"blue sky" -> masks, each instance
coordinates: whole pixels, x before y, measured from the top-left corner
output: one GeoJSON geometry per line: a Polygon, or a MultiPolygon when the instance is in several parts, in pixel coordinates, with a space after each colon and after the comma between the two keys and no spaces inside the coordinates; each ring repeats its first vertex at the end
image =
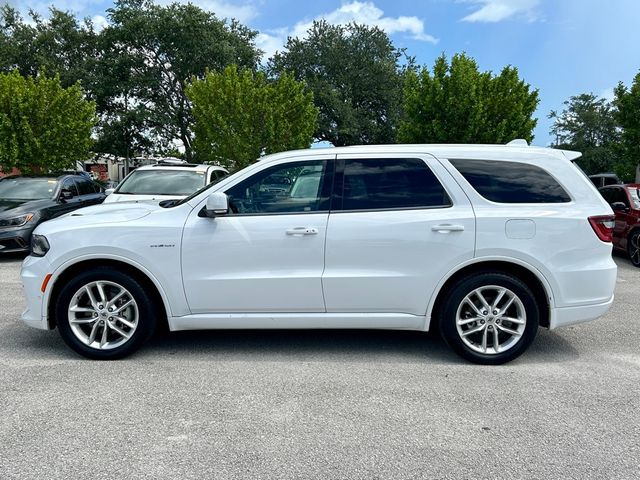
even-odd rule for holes
{"type": "MultiPolygon", "coordinates": [[[[640,0],[360,0],[319,0],[311,2],[297,0],[191,0],[196,4],[223,17],[234,17],[260,32],[258,46],[270,53],[280,48],[288,35],[303,35],[312,19],[323,18],[335,23],[345,23],[353,20],[378,26],[387,31],[397,47],[404,47],[422,64],[431,66],[435,57],[444,52],[448,56],[464,50],[476,59],[482,70],[498,71],[507,64],[518,67],[522,78],[540,91],[540,104],[536,115],[539,119],[534,141],[537,145],[547,145],[551,140],[549,134],[550,122],[546,117],[551,109],[562,109],[562,103],[572,95],[588,92],[612,98],[614,86],[620,81],[628,85],[640,68],[640,0]]],[[[105,24],[105,10],[111,6],[111,1],[97,0],[57,0],[52,2],[9,0],[10,4],[24,11],[30,8],[45,14],[49,4],[73,12],[82,17],[92,17],[97,25],[105,24]]]]}

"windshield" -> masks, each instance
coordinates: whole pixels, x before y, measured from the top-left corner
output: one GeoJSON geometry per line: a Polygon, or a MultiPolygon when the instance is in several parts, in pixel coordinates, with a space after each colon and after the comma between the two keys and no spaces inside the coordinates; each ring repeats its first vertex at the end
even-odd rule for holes
{"type": "Polygon", "coordinates": [[[206,184],[206,177],[205,172],[190,171],[182,170],[136,170],[121,183],[115,192],[119,194],[158,195],[189,195],[202,187],[206,184]]]}
{"type": "Polygon", "coordinates": [[[19,177],[15,178],[6,178],[0,181],[0,200],[25,200],[52,199],[58,184],[57,180],[49,178],[40,178],[19,177]]]}

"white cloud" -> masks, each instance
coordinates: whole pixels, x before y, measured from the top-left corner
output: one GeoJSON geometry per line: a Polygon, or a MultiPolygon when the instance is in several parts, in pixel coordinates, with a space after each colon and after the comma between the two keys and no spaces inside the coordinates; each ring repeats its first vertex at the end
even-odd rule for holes
{"type": "Polygon", "coordinates": [[[102,30],[108,26],[108,21],[104,16],[100,15],[96,15],[91,18],[91,20],[94,26],[95,31],[98,32],[102,31],[102,30]]]}
{"type": "Polygon", "coordinates": [[[598,96],[599,98],[603,98],[608,102],[612,102],[615,98],[614,88],[610,86],[610,88],[603,89],[599,94],[598,96]]]}
{"type": "Polygon", "coordinates": [[[257,46],[265,52],[265,58],[269,58],[286,43],[287,36],[304,38],[315,20],[325,19],[329,24],[345,25],[351,22],[378,27],[390,35],[401,33],[405,34],[414,39],[437,44],[438,39],[424,31],[424,21],[415,16],[406,16],[392,17],[384,16],[384,12],[372,2],[352,1],[329,13],[319,15],[310,20],[300,21],[291,28],[284,28],[266,31],[259,34],[256,40],[257,46]]]}
{"type": "Polygon", "coordinates": [[[479,9],[468,15],[461,20],[471,22],[484,22],[493,23],[502,21],[515,16],[520,17],[524,17],[531,22],[537,19],[536,8],[541,0],[467,0],[467,3],[472,3],[481,5],[479,9]]]}

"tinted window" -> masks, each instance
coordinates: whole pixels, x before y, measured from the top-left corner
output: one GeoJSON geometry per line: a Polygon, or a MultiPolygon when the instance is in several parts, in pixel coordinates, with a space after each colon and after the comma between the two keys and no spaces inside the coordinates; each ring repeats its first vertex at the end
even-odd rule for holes
{"type": "Polygon", "coordinates": [[[261,171],[226,191],[229,198],[232,212],[242,214],[282,213],[309,212],[324,210],[328,210],[329,190],[326,172],[326,161],[314,161],[312,162],[297,162],[278,165],[261,171]]]}
{"type": "Polygon", "coordinates": [[[630,205],[628,197],[623,188],[615,188],[614,190],[613,188],[613,193],[611,203],[618,202],[624,203],[626,207],[630,207],[630,205]]]}
{"type": "Polygon", "coordinates": [[[68,178],[63,181],[61,188],[62,189],[70,191],[73,195],[74,196],[78,196],[78,191],[74,181],[72,178],[68,178]]]}
{"type": "Polygon", "coordinates": [[[608,203],[612,203],[613,202],[612,198],[613,193],[611,188],[601,188],[599,190],[602,196],[608,203]]]}
{"type": "Polygon", "coordinates": [[[570,202],[570,197],[566,192],[551,175],[539,167],[529,164],[512,162],[480,160],[449,160],[478,193],[490,201],[504,203],[555,203],[570,202]]]}
{"type": "Polygon", "coordinates": [[[79,194],[82,195],[94,194],[95,192],[94,188],[91,181],[82,179],[76,179],[76,184],[78,188],[79,194]]]}
{"type": "Polygon", "coordinates": [[[417,159],[369,159],[365,160],[345,160],[342,196],[342,210],[348,210],[393,209],[450,206],[451,202],[443,187],[424,161],[417,159]]]}

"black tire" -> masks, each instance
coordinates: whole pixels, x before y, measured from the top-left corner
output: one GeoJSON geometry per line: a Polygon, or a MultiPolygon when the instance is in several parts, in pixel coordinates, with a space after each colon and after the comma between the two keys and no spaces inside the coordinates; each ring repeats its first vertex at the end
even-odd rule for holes
{"type": "Polygon", "coordinates": [[[636,267],[640,267],[640,229],[635,229],[637,230],[632,231],[628,238],[627,245],[627,252],[632,264],[636,267]]]}
{"type": "MultiPolygon", "coordinates": [[[[490,365],[504,364],[518,357],[529,347],[536,335],[539,323],[540,311],[534,295],[524,282],[508,274],[496,272],[481,272],[459,280],[452,287],[439,313],[438,326],[444,340],[458,355],[474,363],[490,365]],[[500,315],[492,315],[492,310],[487,317],[480,315],[486,311],[482,306],[478,315],[464,299],[476,289],[486,288],[490,295],[495,289],[496,297],[500,290],[491,288],[493,285],[511,291],[501,298],[508,300],[512,293],[518,300],[513,301],[504,313],[517,319],[513,309],[525,315],[522,327],[510,322],[507,315],[502,319],[500,315]],[[482,335],[491,335],[485,337],[484,352],[488,351],[487,345],[494,342],[494,330],[498,336],[498,347],[496,352],[483,353],[482,335]],[[472,321],[462,327],[457,325],[459,308],[465,315],[461,322],[472,321]],[[470,345],[463,340],[459,328],[465,333],[472,329],[479,331],[465,337],[470,345]],[[506,333],[502,329],[519,330],[520,337],[506,333]],[[504,346],[506,350],[500,352],[500,338],[506,339],[504,346]],[[483,320],[470,321],[477,317],[483,320]],[[477,338],[479,344],[474,343],[477,338]]],[[[506,305],[506,301],[500,301],[497,311],[506,305]]]]}
{"type": "MultiPolygon", "coordinates": [[[[125,357],[139,349],[152,335],[157,327],[156,310],[150,297],[141,285],[135,278],[112,267],[102,266],[81,273],[73,278],[64,286],[55,300],[55,318],[61,337],[68,346],[81,355],[95,360],[113,360],[125,357]],[[82,287],[93,282],[110,282],[124,288],[133,300],[137,311],[137,324],[130,337],[120,345],[109,349],[99,349],[83,343],[71,327],[69,310],[72,300],[77,303],[74,297],[82,287]]],[[[125,329],[123,325],[117,324],[121,329],[125,329]]],[[[108,330],[109,334],[115,335],[115,333],[108,330]]],[[[87,318],[94,314],[87,313],[87,318]]],[[[87,324],[89,329],[94,324],[87,324]]],[[[107,324],[105,318],[102,325],[107,324]]]]}

